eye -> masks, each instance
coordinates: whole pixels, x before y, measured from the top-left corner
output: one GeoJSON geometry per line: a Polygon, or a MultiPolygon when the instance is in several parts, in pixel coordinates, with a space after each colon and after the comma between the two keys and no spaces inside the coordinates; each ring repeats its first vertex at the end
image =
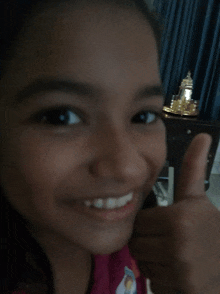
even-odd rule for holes
{"type": "Polygon", "coordinates": [[[77,124],[81,122],[82,121],[78,115],[72,110],[66,107],[61,108],[51,109],[41,112],[34,116],[34,121],[40,123],[48,124],[56,126],[67,126],[77,124]]]}
{"type": "Polygon", "coordinates": [[[134,118],[132,120],[133,123],[152,124],[150,123],[156,122],[159,117],[160,117],[160,114],[155,112],[145,111],[143,111],[134,116],[134,118]]]}

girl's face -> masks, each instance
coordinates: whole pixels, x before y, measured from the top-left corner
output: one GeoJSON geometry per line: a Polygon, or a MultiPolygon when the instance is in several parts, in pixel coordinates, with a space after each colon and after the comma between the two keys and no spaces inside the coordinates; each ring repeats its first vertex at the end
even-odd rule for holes
{"type": "Polygon", "coordinates": [[[33,232],[46,247],[52,240],[62,245],[66,243],[83,248],[94,254],[107,254],[121,249],[127,242],[132,233],[135,217],[155,182],[165,162],[166,154],[166,137],[164,124],[156,113],[162,113],[163,101],[158,66],[156,43],[152,30],[142,15],[133,11],[103,5],[103,7],[93,6],[81,9],[72,9],[70,5],[64,9],[52,9],[37,16],[26,29],[17,47],[17,53],[8,66],[8,70],[1,81],[1,183],[10,202],[32,225],[33,232]],[[88,208],[74,201],[114,198],[126,195],[132,193],[133,199],[127,207],[105,214],[106,210],[88,208]]]}

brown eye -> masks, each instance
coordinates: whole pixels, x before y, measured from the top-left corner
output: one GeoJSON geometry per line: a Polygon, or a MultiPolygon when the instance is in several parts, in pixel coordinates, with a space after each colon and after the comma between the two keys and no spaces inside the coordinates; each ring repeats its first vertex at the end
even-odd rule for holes
{"type": "Polygon", "coordinates": [[[52,109],[44,111],[39,113],[34,117],[34,121],[41,123],[48,124],[56,126],[67,126],[77,124],[81,122],[81,120],[77,114],[73,111],[69,109],[65,108],[61,108],[59,109],[52,109]]]}
{"type": "Polygon", "coordinates": [[[156,113],[147,111],[143,111],[134,116],[134,118],[132,120],[133,123],[137,123],[148,124],[152,123],[156,121],[159,115],[159,113],[156,113]]]}

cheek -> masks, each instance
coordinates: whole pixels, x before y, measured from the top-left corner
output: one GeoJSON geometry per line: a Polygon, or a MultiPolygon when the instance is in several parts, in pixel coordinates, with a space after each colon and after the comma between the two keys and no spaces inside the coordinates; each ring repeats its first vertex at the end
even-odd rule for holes
{"type": "Polygon", "coordinates": [[[4,159],[1,166],[1,184],[11,203],[21,214],[29,215],[38,214],[47,209],[49,211],[54,205],[54,193],[59,185],[67,175],[75,170],[79,165],[80,157],[75,155],[80,153],[79,152],[78,148],[74,149],[73,146],[69,147],[61,143],[58,144],[52,141],[39,140],[36,136],[23,135],[19,139],[19,145],[17,140],[12,140],[6,143],[7,147],[3,155],[4,159]]]}
{"type": "Polygon", "coordinates": [[[167,146],[166,129],[164,123],[160,122],[159,127],[155,130],[150,131],[146,137],[145,140],[142,145],[142,154],[144,154],[147,162],[149,162],[149,164],[152,168],[152,172],[154,175],[154,177],[158,177],[157,176],[165,165],[167,154],[167,146]]]}
{"type": "Polygon", "coordinates": [[[144,193],[145,197],[144,197],[143,201],[145,201],[147,197],[152,190],[152,189],[166,162],[167,152],[166,133],[165,126],[163,129],[162,127],[160,132],[155,132],[151,137],[147,144],[145,144],[145,154],[143,150],[143,154],[145,155],[146,162],[148,162],[148,165],[147,165],[150,169],[150,175],[144,186],[144,193]]]}
{"type": "MultiPolygon", "coordinates": [[[[82,167],[84,160],[86,165],[90,150],[85,148],[85,141],[82,139],[77,142],[70,141],[69,143],[62,140],[56,140],[43,139],[38,136],[28,132],[24,132],[19,136],[10,136],[13,140],[5,144],[1,169],[1,184],[7,193],[9,200],[21,214],[23,214],[27,217],[38,216],[43,213],[52,213],[56,208],[56,203],[57,197],[62,194],[60,191],[68,193],[68,187],[71,187],[71,192],[75,190],[79,191],[80,183],[88,181],[87,174],[82,167]]],[[[157,177],[164,165],[166,157],[166,137],[165,128],[162,124],[161,127],[151,131],[147,135],[135,137],[135,145],[143,160],[148,163],[150,178],[147,179],[149,188],[153,185],[157,177]]]]}
{"type": "Polygon", "coordinates": [[[162,133],[162,135],[157,138],[155,143],[153,147],[152,145],[153,150],[152,151],[152,160],[155,160],[155,165],[156,163],[159,169],[163,168],[164,165],[166,160],[167,154],[167,150],[166,135],[162,133]]]}

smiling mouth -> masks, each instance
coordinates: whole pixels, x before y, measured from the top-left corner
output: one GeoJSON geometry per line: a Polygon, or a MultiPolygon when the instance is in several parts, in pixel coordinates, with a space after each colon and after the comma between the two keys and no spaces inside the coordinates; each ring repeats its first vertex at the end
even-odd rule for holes
{"type": "Polygon", "coordinates": [[[65,201],[65,206],[68,207],[68,210],[74,210],[78,214],[89,217],[91,219],[95,219],[102,222],[105,221],[116,222],[120,220],[124,220],[129,219],[135,217],[136,213],[140,208],[140,194],[132,192],[128,194],[119,198],[107,198],[103,199],[99,198],[91,200],[87,200],[83,201],[77,200],[65,201]]]}
{"type": "Polygon", "coordinates": [[[132,192],[128,194],[119,198],[112,198],[110,197],[106,199],[98,198],[98,199],[82,201],[76,201],[76,203],[89,207],[93,208],[102,209],[111,210],[123,207],[127,205],[128,203],[132,201],[134,193],[132,192]]]}

